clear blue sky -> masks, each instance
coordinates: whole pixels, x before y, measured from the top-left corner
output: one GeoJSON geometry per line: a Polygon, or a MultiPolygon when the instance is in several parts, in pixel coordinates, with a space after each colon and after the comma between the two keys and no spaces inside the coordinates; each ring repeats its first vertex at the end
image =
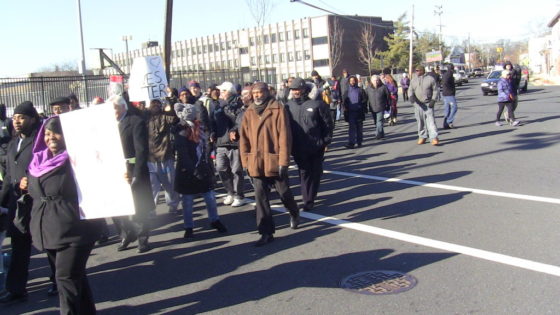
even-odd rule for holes
{"type": "MultiPolygon", "coordinates": [[[[416,1],[408,0],[389,1],[373,0],[305,0],[310,3],[343,14],[352,14],[379,16],[386,20],[395,20],[404,12],[410,17],[411,6],[415,3],[415,26],[422,31],[438,31],[439,18],[433,14],[436,5],[443,5],[442,23],[444,36],[448,42],[464,40],[470,32],[472,41],[480,43],[493,41],[503,38],[515,40],[530,36],[533,30],[547,24],[560,9],[560,0],[507,1],[503,0],[455,0],[451,1],[433,0],[416,1]]],[[[80,57],[80,47],[76,0],[0,0],[0,33],[3,43],[0,53],[0,77],[19,76],[56,63],[77,62],[80,57]]],[[[129,44],[130,49],[139,48],[141,43],[148,40],[156,40],[162,42],[164,26],[164,0],[81,0],[86,56],[86,63],[92,54],[91,47],[112,48],[114,52],[124,51],[123,35],[132,35],[133,39],[129,44]]],[[[188,0],[174,0],[173,40],[181,40],[255,25],[244,0],[216,0],[210,1],[188,0]]],[[[288,0],[268,0],[274,3],[275,7],[268,21],[273,22],[303,17],[321,15],[325,13],[298,3],[292,3],[288,0]]]]}

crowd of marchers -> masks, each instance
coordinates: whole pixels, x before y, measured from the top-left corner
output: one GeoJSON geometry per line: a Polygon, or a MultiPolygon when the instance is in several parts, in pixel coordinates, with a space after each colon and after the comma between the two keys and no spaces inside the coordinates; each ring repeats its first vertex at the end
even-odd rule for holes
{"type": "MultiPolygon", "coordinates": [[[[447,72],[441,76],[435,68],[426,74],[424,66],[417,66],[411,79],[405,74],[398,84],[389,71],[372,76],[365,82],[343,70],[342,76],[324,79],[314,70],[310,79],[292,77],[285,81],[280,92],[262,81],[243,85],[227,82],[210,86],[203,92],[199,83],[192,81],[178,90],[168,86],[166,99],[154,99],[148,102],[129,102],[126,91],[121,95],[113,95],[106,101],[98,97],[91,104],[109,103],[114,109],[125,159],[126,171],[122,179],[130,185],[134,199],[135,216],[110,218],[120,240],[117,251],[127,250],[133,242],[137,242],[137,253],[143,253],[152,249],[148,238],[160,191],[164,191],[169,213],[182,214],[185,240],[194,239],[193,207],[195,198],[202,197],[205,203],[210,227],[220,233],[227,233],[227,223],[220,219],[216,189],[221,187],[226,193],[220,204],[239,208],[247,203],[246,176],[253,190],[256,215],[256,228],[261,236],[253,245],[262,246],[274,241],[275,225],[270,203],[271,187],[275,188],[290,217],[290,228],[297,229],[300,222],[300,211],[314,210],[326,153],[332,140],[336,123],[343,119],[347,130],[346,148],[353,149],[363,145],[363,124],[369,111],[373,120],[376,140],[385,139],[384,125],[397,125],[399,90],[403,99],[413,104],[418,130],[418,144],[423,144],[429,139],[432,145],[440,144],[434,113],[434,105],[442,92],[444,105],[443,128],[453,130],[457,108],[452,65],[447,65],[447,72]],[[288,170],[292,157],[297,167],[302,204],[298,205],[290,188],[288,170]]],[[[27,101],[16,106],[11,118],[6,118],[6,105],[0,105],[0,172],[2,176],[2,188],[0,192],[0,245],[6,236],[11,240],[10,263],[5,272],[5,286],[0,296],[0,303],[9,304],[27,300],[28,273],[32,246],[46,252],[51,272],[48,296],[59,296],[60,312],[66,314],[93,314],[97,311],[86,274],[86,263],[94,245],[106,243],[111,236],[106,219],[81,220],[77,188],[58,115],[80,108],[77,98],[72,96],[55,98],[50,104],[51,117],[41,117],[31,102],[27,101]]],[[[512,78],[515,73],[506,68],[499,83],[497,125],[504,108],[508,109],[507,121],[514,126],[520,123],[514,119],[517,96],[512,78]]]]}

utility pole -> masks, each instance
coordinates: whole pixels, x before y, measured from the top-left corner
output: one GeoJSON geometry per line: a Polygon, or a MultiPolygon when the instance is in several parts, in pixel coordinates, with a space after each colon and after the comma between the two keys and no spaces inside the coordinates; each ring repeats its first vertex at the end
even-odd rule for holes
{"type": "Polygon", "coordinates": [[[410,28],[410,37],[409,56],[409,77],[412,78],[413,70],[413,45],[414,19],[414,3],[412,6],[412,10],[410,28]]]}
{"type": "Polygon", "coordinates": [[[443,24],[442,26],[441,16],[443,12],[442,7],[444,6],[440,5],[435,5],[436,10],[434,10],[434,15],[438,15],[439,17],[439,32],[440,50],[443,55],[443,48],[442,29],[443,24]]]}
{"type": "Polygon", "coordinates": [[[127,72],[130,76],[130,65],[131,61],[129,55],[128,41],[131,40],[132,40],[132,35],[126,35],[122,36],[122,40],[125,42],[126,56],[127,72]]]}
{"type": "Polygon", "coordinates": [[[81,8],[81,4],[80,0],[77,0],[78,17],[79,27],[81,46],[81,58],[80,62],[79,69],[80,74],[85,75],[86,73],[85,58],[84,43],[82,25],[81,8]]]}
{"type": "Polygon", "coordinates": [[[172,21],[173,13],[173,0],[166,0],[165,28],[164,29],[164,60],[166,76],[168,83],[170,83],[170,79],[171,47],[172,21]]]}

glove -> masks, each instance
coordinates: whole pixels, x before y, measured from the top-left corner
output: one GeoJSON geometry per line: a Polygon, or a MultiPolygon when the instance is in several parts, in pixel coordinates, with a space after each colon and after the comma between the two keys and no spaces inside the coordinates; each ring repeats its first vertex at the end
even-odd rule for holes
{"type": "Polygon", "coordinates": [[[286,166],[279,166],[279,177],[285,179],[289,178],[288,177],[288,167],[286,166]]]}

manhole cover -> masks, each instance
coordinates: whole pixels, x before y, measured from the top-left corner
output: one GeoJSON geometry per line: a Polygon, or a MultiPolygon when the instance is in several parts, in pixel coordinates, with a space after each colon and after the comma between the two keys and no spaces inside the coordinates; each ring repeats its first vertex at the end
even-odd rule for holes
{"type": "Polygon", "coordinates": [[[376,295],[394,294],[406,291],[412,289],[417,283],[417,279],[410,275],[397,271],[376,270],[357,273],[346,277],[341,282],[341,288],[354,292],[363,294],[376,295]]]}

